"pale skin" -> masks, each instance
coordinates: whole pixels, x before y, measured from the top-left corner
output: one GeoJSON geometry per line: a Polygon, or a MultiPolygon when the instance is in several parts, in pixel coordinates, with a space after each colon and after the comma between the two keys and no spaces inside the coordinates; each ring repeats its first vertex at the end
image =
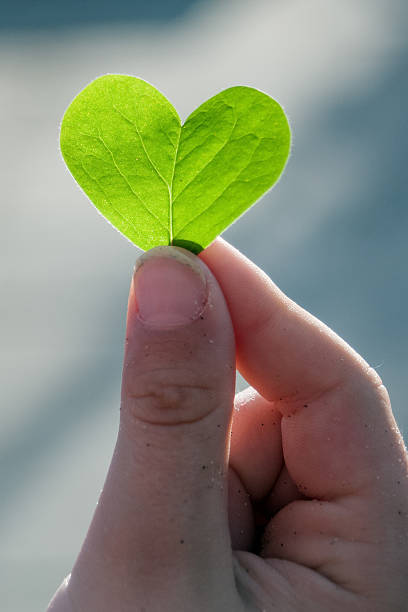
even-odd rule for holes
{"type": "Polygon", "coordinates": [[[221,239],[196,257],[181,248],[161,247],[144,255],[130,287],[119,434],[109,472],[86,538],[69,578],[61,585],[47,612],[262,612],[405,612],[408,600],[408,456],[392,413],[388,395],[376,371],[331,330],[284,295],[261,270],[221,239]],[[235,367],[239,369],[251,387],[234,398],[235,367]]]}

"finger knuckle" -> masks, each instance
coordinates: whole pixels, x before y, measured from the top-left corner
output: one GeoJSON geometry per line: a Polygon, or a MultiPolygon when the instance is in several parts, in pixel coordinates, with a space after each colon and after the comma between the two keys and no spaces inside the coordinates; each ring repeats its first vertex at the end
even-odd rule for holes
{"type": "Polygon", "coordinates": [[[160,373],[156,372],[153,378],[149,376],[142,376],[133,382],[132,386],[125,395],[125,401],[123,405],[131,418],[158,424],[167,424],[189,422],[201,419],[211,411],[212,406],[211,397],[215,394],[210,386],[200,381],[185,382],[185,378],[178,373],[166,371],[160,373]]]}

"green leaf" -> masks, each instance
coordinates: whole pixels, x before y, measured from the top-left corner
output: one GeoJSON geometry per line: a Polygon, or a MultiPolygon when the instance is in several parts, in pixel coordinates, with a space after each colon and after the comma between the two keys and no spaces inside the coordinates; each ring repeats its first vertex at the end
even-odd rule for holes
{"type": "Polygon", "coordinates": [[[277,102],[258,90],[242,86],[232,87],[211,98],[192,113],[183,126],[175,109],[163,95],[151,85],[136,77],[121,75],[106,75],[93,81],[75,97],[63,116],[60,139],[62,155],[71,173],[98,210],[126,237],[144,250],[160,245],[180,245],[197,253],[207,246],[278,180],[288,158],[290,147],[290,130],[285,114],[277,102]]]}

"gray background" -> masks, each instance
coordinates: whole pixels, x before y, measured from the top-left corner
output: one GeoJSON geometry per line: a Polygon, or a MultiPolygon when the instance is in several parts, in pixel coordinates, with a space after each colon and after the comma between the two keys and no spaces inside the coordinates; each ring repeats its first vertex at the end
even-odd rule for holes
{"type": "Polygon", "coordinates": [[[224,236],[267,271],[288,294],[338,332],[378,370],[389,390],[400,427],[408,433],[408,413],[405,405],[407,369],[407,188],[406,184],[408,83],[407,6],[405,0],[332,0],[173,2],[43,2],[3,3],[0,18],[0,162],[1,184],[0,417],[0,608],[8,612],[43,610],[57,585],[71,568],[96,503],[115,441],[127,295],[131,272],[138,251],[98,215],[77,187],[61,160],[58,148],[58,124],[72,97],[94,77],[109,72],[133,74],[148,80],[166,94],[184,118],[203,101],[227,86],[244,84],[260,88],[280,101],[289,116],[294,136],[293,152],[285,175],[274,189],[224,236]]]}

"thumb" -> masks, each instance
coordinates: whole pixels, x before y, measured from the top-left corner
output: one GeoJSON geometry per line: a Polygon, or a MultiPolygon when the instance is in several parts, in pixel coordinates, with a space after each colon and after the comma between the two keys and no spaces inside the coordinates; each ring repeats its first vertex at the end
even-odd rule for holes
{"type": "Polygon", "coordinates": [[[219,597],[221,591],[229,597],[235,592],[228,524],[226,483],[229,433],[235,382],[235,354],[233,330],[225,300],[216,280],[202,261],[184,249],[173,247],[159,247],[141,256],[137,265],[130,291],[123,376],[120,427],[117,443],[107,479],[86,540],[71,577],[71,589],[100,599],[101,610],[114,609],[115,601],[108,602],[114,580],[122,581],[116,588],[131,590],[132,601],[149,610],[156,609],[151,597],[166,596],[161,610],[186,609],[186,600],[196,609],[195,604],[213,593],[219,597]],[[129,564],[135,581],[129,580],[129,564]],[[95,587],[90,595],[89,579],[95,587]]]}

